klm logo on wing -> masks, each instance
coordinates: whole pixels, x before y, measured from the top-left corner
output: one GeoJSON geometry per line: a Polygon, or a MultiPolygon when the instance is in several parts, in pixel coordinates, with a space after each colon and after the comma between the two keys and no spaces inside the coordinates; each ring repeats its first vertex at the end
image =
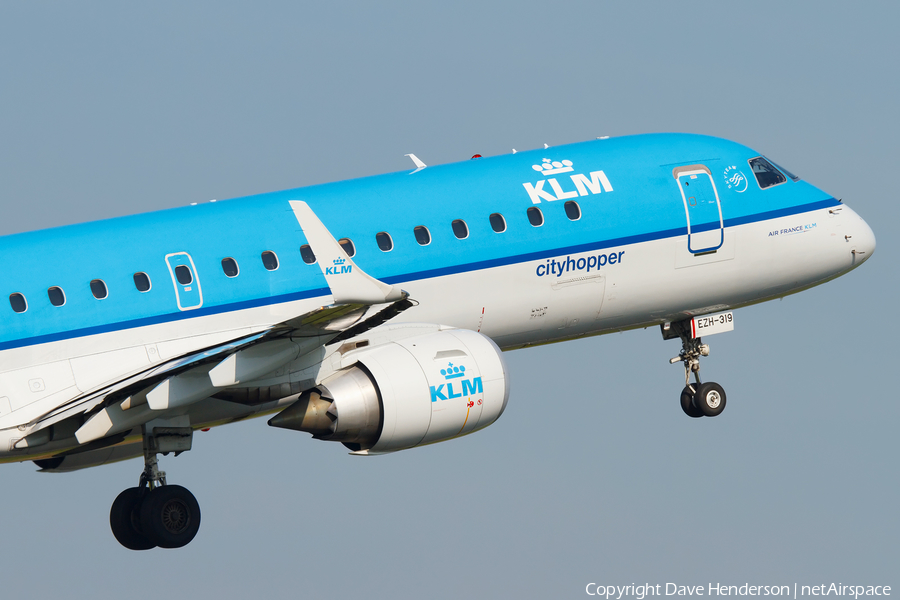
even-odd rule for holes
{"type": "MultiPolygon", "coordinates": [[[[592,172],[587,176],[579,173],[568,176],[574,189],[565,190],[563,185],[569,185],[563,177],[563,184],[554,177],[540,180],[535,183],[524,183],[523,185],[533,204],[539,204],[542,198],[547,201],[565,200],[575,197],[614,191],[605,173],[601,170],[592,172]],[[544,189],[545,184],[549,185],[549,189],[544,189]]],[[[542,164],[531,166],[534,170],[545,176],[574,172],[573,162],[569,160],[554,161],[544,158],[542,164]]]]}
{"type": "Polygon", "coordinates": [[[341,258],[338,258],[333,261],[334,266],[330,267],[326,267],[325,272],[326,275],[338,275],[346,273],[350,273],[352,269],[352,265],[347,265],[345,259],[341,258]]]}
{"type": "Polygon", "coordinates": [[[475,394],[483,394],[482,378],[480,376],[472,378],[466,378],[466,367],[462,365],[454,366],[453,363],[449,363],[447,368],[440,371],[447,383],[436,386],[430,386],[431,396],[431,401],[444,400],[452,399],[475,394]]]}

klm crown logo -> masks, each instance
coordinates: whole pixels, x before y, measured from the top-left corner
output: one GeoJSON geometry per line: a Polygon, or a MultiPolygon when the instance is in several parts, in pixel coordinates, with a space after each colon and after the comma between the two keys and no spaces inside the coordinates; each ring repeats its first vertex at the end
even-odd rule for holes
{"type": "Polygon", "coordinates": [[[479,394],[483,394],[483,386],[481,376],[466,379],[466,367],[462,365],[456,366],[449,362],[447,367],[440,370],[441,375],[448,383],[435,386],[430,386],[431,398],[432,402],[439,400],[446,400],[479,394]],[[458,386],[456,391],[454,391],[454,383],[458,386]],[[453,380],[461,379],[461,381],[453,381],[453,380]]]}
{"type": "Polygon", "coordinates": [[[455,366],[451,363],[448,363],[448,369],[441,369],[440,373],[444,376],[445,380],[448,380],[457,378],[461,378],[465,376],[465,366],[455,366]]]}
{"type": "Polygon", "coordinates": [[[544,158],[542,164],[532,166],[533,169],[544,175],[558,174],[573,171],[573,162],[569,160],[557,161],[551,161],[550,159],[544,158]]]}
{"type": "Polygon", "coordinates": [[[350,273],[352,270],[352,264],[347,264],[345,259],[340,257],[333,260],[333,266],[325,268],[325,275],[338,275],[346,273],[350,273]]]}

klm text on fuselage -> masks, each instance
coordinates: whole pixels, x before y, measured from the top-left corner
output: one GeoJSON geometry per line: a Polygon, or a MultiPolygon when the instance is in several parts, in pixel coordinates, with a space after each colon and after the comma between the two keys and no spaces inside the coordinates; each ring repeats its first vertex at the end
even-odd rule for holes
{"type": "Polygon", "coordinates": [[[612,192],[613,190],[608,178],[603,171],[595,171],[590,173],[590,178],[582,174],[576,174],[569,176],[576,189],[565,191],[555,177],[532,183],[524,183],[523,185],[533,204],[539,204],[541,200],[552,201],[562,200],[604,192],[612,192]],[[552,193],[543,189],[545,183],[549,183],[552,193]]]}

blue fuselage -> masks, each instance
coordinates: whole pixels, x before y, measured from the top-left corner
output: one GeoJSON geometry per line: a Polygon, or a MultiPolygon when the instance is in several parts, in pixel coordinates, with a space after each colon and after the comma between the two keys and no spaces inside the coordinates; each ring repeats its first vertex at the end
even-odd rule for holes
{"type": "MultiPolygon", "coordinates": [[[[698,135],[656,134],[601,140],[346,181],[3,237],[0,241],[4,269],[0,296],[23,295],[28,309],[18,314],[4,300],[0,350],[328,295],[328,287],[318,265],[304,263],[299,247],[306,243],[287,201],[305,200],[336,238],[352,239],[356,263],[381,281],[406,285],[419,280],[535,261],[534,277],[549,278],[624,265],[632,258],[625,246],[687,235],[686,207],[673,168],[696,165],[707,167],[722,210],[698,208],[692,227],[695,232],[709,232],[840,205],[835,198],[802,181],[791,180],[762,190],[747,162],[760,154],[736,143],[698,135]],[[191,258],[199,296],[180,299],[169,256],[184,253],[191,258]],[[61,287],[66,304],[55,307],[47,296],[49,287],[61,287]],[[153,287],[145,293],[137,290],[134,274],[146,273],[153,287]],[[94,298],[91,281],[103,280],[109,292],[105,299],[94,298]],[[230,257],[239,268],[238,276],[227,277],[221,261],[230,257]],[[261,257],[265,251],[277,255],[278,268],[268,271],[261,257]],[[452,221],[464,220],[469,236],[458,240],[452,221]],[[421,246],[413,229],[426,226],[431,241],[421,246]],[[389,233],[392,250],[383,252],[375,235],[389,233]],[[505,231],[495,232],[490,215],[502,215],[505,231]],[[539,208],[543,223],[536,227],[526,210],[539,208]],[[580,219],[572,220],[565,202],[577,202],[580,219]],[[589,251],[581,266],[571,256],[589,251]]],[[[466,291],[477,298],[478,288],[466,291]]]]}

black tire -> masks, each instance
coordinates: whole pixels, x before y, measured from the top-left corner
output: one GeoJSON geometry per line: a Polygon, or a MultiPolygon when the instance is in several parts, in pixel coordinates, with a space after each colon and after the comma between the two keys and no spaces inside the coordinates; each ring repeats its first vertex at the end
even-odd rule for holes
{"type": "Polygon", "coordinates": [[[714,382],[708,382],[700,385],[694,398],[694,404],[699,411],[706,416],[713,417],[719,415],[724,410],[726,403],[726,397],[724,389],[718,384],[714,382]]]}
{"type": "MultiPolygon", "coordinates": [[[[694,418],[698,418],[704,416],[702,412],[694,406],[693,401],[694,394],[690,386],[685,386],[681,393],[680,401],[683,412],[688,416],[694,418]]],[[[694,383],[693,385],[695,390],[699,387],[699,384],[694,383]]]]}
{"type": "Polygon", "coordinates": [[[154,548],[156,544],[150,541],[148,537],[143,533],[140,522],[141,501],[145,495],[144,490],[136,487],[127,489],[119,494],[112,505],[110,512],[110,527],[117,541],[123,546],[131,550],[146,550],[154,548]]]}
{"type": "Polygon", "coordinates": [[[179,548],[188,544],[197,534],[200,524],[200,508],[194,496],[186,488],[176,485],[166,485],[153,489],[145,499],[141,507],[141,525],[148,538],[161,548],[179,548]]]}

